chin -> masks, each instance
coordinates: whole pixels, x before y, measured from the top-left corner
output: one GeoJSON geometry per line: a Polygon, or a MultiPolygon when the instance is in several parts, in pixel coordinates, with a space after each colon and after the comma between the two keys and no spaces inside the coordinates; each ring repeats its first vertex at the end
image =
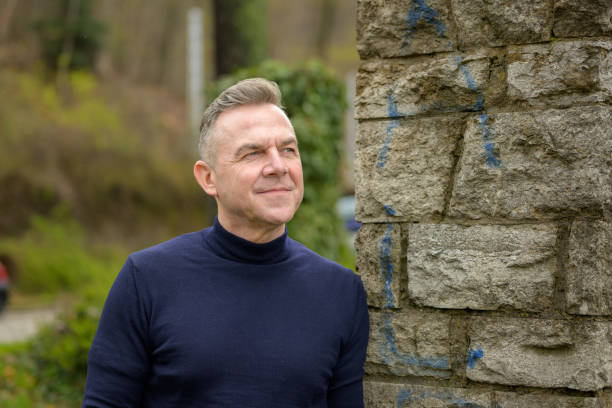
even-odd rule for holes
{"type": "Polygon", "coordinates": [[[283,211],[273,213],[275,214],[270,214],[270,216],[265,217],[261,217],[264,218],[269,224],[276,225],[280,225],[288,223],[293,217],[295,211],[287,210],[283,211]]]}

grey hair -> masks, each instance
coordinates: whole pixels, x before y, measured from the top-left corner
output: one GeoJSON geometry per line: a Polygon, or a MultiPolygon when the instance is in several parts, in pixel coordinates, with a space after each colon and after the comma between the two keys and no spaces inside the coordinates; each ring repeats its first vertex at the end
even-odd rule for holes
{"type": "Polygon", "coordinates": [[[204,112],[201,120],[198,147],[202,160],[213,167],[215,161],[212,142],[215,124],[217,119],[221,113],[240,106],[270,103],[282,109],[280,89],[276,83],[262,78],[250,78],[241,81],[226,89],[210,104],[204,112]]]}

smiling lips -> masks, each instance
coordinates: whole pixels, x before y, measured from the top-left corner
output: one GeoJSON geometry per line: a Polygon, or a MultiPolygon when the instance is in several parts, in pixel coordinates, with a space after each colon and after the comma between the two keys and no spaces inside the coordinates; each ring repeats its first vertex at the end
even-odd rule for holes
{"type": "Polygon", "coordinates": [[[294,188],[281,186],[282,187],[275,187],[267,189],[256,190],[257,195],[258,194],[271,193],[288,192],[294,190],[292,189],[294,188]]]}

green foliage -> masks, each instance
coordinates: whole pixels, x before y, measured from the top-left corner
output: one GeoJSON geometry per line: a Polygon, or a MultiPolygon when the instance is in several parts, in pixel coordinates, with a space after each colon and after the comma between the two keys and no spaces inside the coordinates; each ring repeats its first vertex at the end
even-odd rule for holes
{"type": "Polygon", "coordinates": [[[85,384],[88,352],[99,321],[100,308],[92,306],[90,302],[84,302],[79,304],[69,313],[63,315],[52,324],[45,327],[30,341],[0,351],[0,402],[0,407],[31,407],[46,406],[50,403],[68,407],[79,406],[85,384]]]}
{"type": "Polygon", "coordinates": [[[99,248],[85,242],[82,228],[60,208],[54,211],[51,219],[33,215],[30,229],[22,237],[0,240],[0,253],[11,258],[19,268],[17,287],[21,293],[33,291],[50,295],[58,291],[75,293],[76,305],[62,315],[53,323],[45,327],[32,339],[24,343],[0,347],[0,407],[46,407],[51,403],[58,407],[77,407],[82,396],[86,375],[87,354],[97,328],[102,304],[115,277],[125,259],[127,251],[109,247],[99,248]]]}
{"type": "Polygon", "coordinates": [[[77,404],[82,395],[86,378],[87,364],[87,355],[97,328],[101,309],[82,302],[74,308],[69,314],[65,314],[52,324],[43,328],[29,344],[28,356],[30,360],[37,383],[37,390],[49,400],[64,399],[73,399],[77,404]]]}
{"type": "Polygon", "coordinates": [[[149,106],[150,101],[132,90],[129,94],[102,86],[90,73],[74,72],[68,77],[73,96],[71,104],[64,103],[53,85],[45,82],[37,75],[3,70],[0,74],[0,98],[12,102],[0,105],[0,184],[3,188],[0,203],[0,234],[14,234],[26,229],[32,213],[46,215],[59,204],[67,206],[80,224],[88,230],[111,228],[129,233],[147,228],[169,228],[165,236],[176,230],[182,231],[204,222],[204,195],[191,177],[192,156],[187,153],[187,143],[183,127],[167,125],[181,121],[172,118],[172,123],[159,113],[158,108],[149,106]]]}
{"type": "Polygon", "coordinates": [[[61,206],[53,212],[51,219],[36,215],[32,216],[30,229],[20,237],[0,239],[0,253],[9,258],[19,267],[15,285],[21,292],[51,295],[61,292],[71,292],[93,286],[103,292],[108,289],[111,281],[120,267],[125,254],[108,248],[93,250],[86,246],[82,229],[74,220],[68,217],[61,206]]]}
{"type": "Polygon", "coordinates": [[[41,46],[43,60],[46,66],[53,71],[61,66],[71,69],[82,69],[93,68],[95,57],[102,44],[102,39],[106,29],[106,25],[92,17],[92,0],[78,0],[78,13],[71,22],[68,17],[69,9],[75,0],[60,0],[56,16],[52,16],[34,22],[33,27],[39,38],[41,46]],[[66,54],[65,43],[67,39],[72,39],[73,46],[70,55],[66,54]]]}
{"type": "Polygon", "coordinates": [[[350,253],[347,249],[346,232],[335,210],[336,203],[340,195],[339,176],[339,169],[342,140],[342,126],[343,114],[346,107],[344,85],[328,68],[317,62],[310,62],[294,68],[278,62],[268,61],[258,66],[241,70],[218,81],[211,93],[211,100],[223,90],[240,80],[251,77],[261,77],[277,82],[283,95],[283,105],[293,125],[298,139],[303,168],[305,189],[304,200],[298,212],[288,226],[290,235],[323,256],[333,259],[347,265],[351,264],[350,253]]]}

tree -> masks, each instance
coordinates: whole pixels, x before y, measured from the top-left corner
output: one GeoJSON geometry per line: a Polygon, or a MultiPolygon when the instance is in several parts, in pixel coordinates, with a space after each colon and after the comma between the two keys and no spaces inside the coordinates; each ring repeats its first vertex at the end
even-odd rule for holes
{"type": "Polygon", "coordinates": [[[267,57],[267,13],[266,0],[214,0],[215,33],[216,57],[216,71],[217,77],[231,73],[237,69],[258,64],[267,57]]]}

